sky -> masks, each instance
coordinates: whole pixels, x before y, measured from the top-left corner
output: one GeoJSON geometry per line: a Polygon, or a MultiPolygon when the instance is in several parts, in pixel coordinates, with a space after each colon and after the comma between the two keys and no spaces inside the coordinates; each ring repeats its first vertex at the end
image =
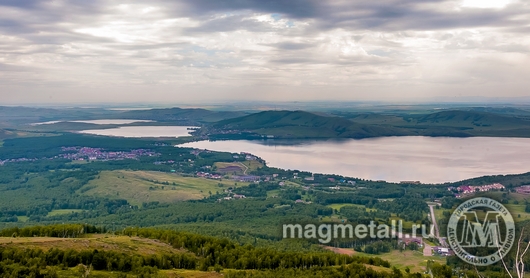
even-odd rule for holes
{"type": "Polygon", "coordinates": [[[197,0],[105,1],[63,0],[45,1],[23,0],[0,0],[0,104],[51,103],[203,103],[242,101],[426,101],[432,100],[457,101],[465,99],[509,97],[514,99],[530,96],[530,0],[387,0],[369,1],[347,0],[197,0]]]}

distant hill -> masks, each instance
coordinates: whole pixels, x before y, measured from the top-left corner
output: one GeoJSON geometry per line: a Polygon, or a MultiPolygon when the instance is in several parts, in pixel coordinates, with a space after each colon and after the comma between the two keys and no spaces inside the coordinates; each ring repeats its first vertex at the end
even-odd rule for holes
{"type": "Polygon", "coordinates": [[[500,128],[517,127],[526,126],[530,127],[530,122],[513,116],[484,112],[452,110],[448,111],[443,111],[423,116],[416,119],[417,124],[427,123],[432,124],[440,124],[457,126],[481,127],[479,126],[489,127],[496,126],[500,128]]]}
{"type": "Polygon", "coordinates": [[[11,137],[12,133],[8,131],[1,129],[0,130],[0,140],[3,139],[11,137]]]}
{"type": "Polygon", "coordinates": [[[235,139],[271,136],[282,138],[362,138],[388,136],[401,136],[410,135],[460,137],[481,136],[530,137],[530,121],[523,114],[524,110],[519,111],[518,115],[508,114],[518,112],[510,109],[503,111],[507,114],[465,110],[445,110],[428,114],[385,114],[363,113],[350,113],[339,116],[323,114],[318,114],[302,111],[267,111],[236,118],[218,121],[201,133],[207,133],[212,139],[235,139]]]}
{"type": "Polygon", "coordinates": [[[390,127],[382,127],[356,123],[344,118],[339,117],[319,115],[303,111],[265,111],[242,117],[220,121],[214,124],[210,130],[213,134],[226,133],[249,132],[259,135],[268,136],[273,136],[279,138],[361,138],[396,135],[407,135],[407,132],[398,128],[390,127]]]}
{"type": "Polygon", "coordinates": [[[500,114],[509,115],[526,116],[530,116],[530,111],[522,109],[510,107],[472,107],[468,108],[464,108],[460,110],[464,110],[478,112],[483,112],[500,114]]]}
{"type": "Polygon", "coordinates": [[[234,111],[214,111],[203,109],[194,109],[172,108],[165,109],[136,110],[128,111],[124,111],[113,116],[117,118],[135,119],[148,120],[170,122],[170,121],[187,122],[207,123],[216,122],[221,120],[240,117],[248,114],[244,112],[234,111]]]}
{"type": "MultiPolygon", "coordinates": [[[[59,109],[26,107],[14,107],[0,106],[0,123],[10,127],[15,127],[32,123],[52,121],[93,120],[102,119],[134,119],[149,120],[174,124],[193,125],[198,125],[202,123],[209,123],[231,118],[241,117],[248,113],[237,111],[214,111],[203,109],[192,109],[176,108],[120,111],[101,108],[63,108],[59,109]]],[[[79,129],[83,127],[78,126],[74,127],[71,123],[70,126],[55,126],[52,130],[70,129],[68,128],[79,129]]]]}

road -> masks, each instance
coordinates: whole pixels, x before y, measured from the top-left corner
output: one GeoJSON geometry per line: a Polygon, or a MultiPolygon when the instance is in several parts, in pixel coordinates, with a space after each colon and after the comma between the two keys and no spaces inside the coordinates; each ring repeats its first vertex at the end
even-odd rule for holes
{"type": "Polygon", "coordinates": [[[434,209],[434,205],[429,205],[431,216],[431,220],[434,226],[435,237],[438,238],[440,237],[439,230],[435,216],[434,209]]]}
{"type": "Polygon", "coordinates": [[[429,205],[431,217],[431,220],[434,226],[434,230],[435,236],[438,240],[439,241],[441,246],[446,247],[447,247],[447,242],[446,244],[445,238],[440,237],[439,229],[438,226],[435,215],[434,210],[435,205],[429,205]]]}

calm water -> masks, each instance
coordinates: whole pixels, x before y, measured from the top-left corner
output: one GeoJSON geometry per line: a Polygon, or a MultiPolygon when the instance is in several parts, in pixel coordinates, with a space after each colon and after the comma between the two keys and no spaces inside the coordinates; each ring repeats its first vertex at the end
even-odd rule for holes
{"type": "Polygon", "coordinates": [[[109,136],[128,137],[177,137],[190,136],[189,133],[192,130],[188,130],[189,126],[125,126],[127,127],[122,127],[106,129],[97,129],[78,131],[81,133],[109,136]]]}
{"type": "Polygon", "coordinates": [[[474,137],[470,138],[424,137],[414,136],[412,137],[388,137],[358,140],[352,139],[340,141],[311,141],[299,144],[287,144],[281,141],[204,141],[188,143],[180,146],[190,147],[220,151],[252,153],[266,160],[269,166],[287,169],[295,169],[309,171],[317,173],[334,173],[352,177],[376,180],[384,180],[398,182],[404,180],[411,180],[429,183],[438,183],[454,181],[486,175],[524,173],[530,171],[530,139],[521,138],[474,137]]]}
{"type": "Polygon", "coordinates": [[[83,123],[100,124],[102,125],[107,124],[114,124],[118,125],[134,123],[139,122],[154,122],[150,120],[123,119],[101,119],[99,120],[86,120],[66,121],[52,121],[36,123],[29,124],[34,126],[38,125],[53,124],[63,122],[72,122],[83,123]]]}
{"type": "Polygon", "coordinates": [[[100,120],[88,120],[70,121],[73,122],[83,123],[100,124],[102,125],[107,124],[115,124],[117,125],[134,123],[141,122],[154,122],[150,120],[145,120],[125,119],[102,119],[100,120]]]}

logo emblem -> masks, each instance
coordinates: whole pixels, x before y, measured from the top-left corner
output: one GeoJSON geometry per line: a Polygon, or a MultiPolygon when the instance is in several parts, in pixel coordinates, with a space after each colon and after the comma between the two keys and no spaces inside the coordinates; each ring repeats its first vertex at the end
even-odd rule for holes
{"type": "Polygon", "coordinates": [[[515,224],[512,216],[506,208],[500,203],[492,199],[480,197],[467,200],[458,206],[451,216],[448,225],[448,242],[456,255],[466,262],[479,266],[486,266],[498,262],[510,251],[515,239],[515,224]]]}

